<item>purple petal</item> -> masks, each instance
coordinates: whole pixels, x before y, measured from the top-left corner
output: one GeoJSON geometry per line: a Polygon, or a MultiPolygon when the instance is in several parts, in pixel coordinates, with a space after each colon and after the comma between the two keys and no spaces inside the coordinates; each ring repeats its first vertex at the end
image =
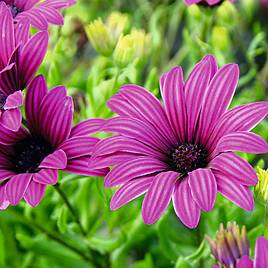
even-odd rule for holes
{"type": "Polygon", "coordinates": [[[58,150],[56,151],[44,158],[44,159],[39,166],[39,168],[57,169],[63,169],[66,167],[67,163],[67,157],[64,151],[62,150],[58,150]]]}
{"type": "Polygon", "coordinates": [[[255,255],[255,268],[261,268],[268,267],[268,241],[267,239],[263,237],[259,237],[257,240],[256,244],[255,255]]]}
{"type": "Polygon", "coordinates": [[[220,172],[214,172],[214,174],[216,178],[218,188],[218,192],[219,192],[225,197],[237,205],[245,210],[249,211],[253,210],[254,206],[254,201],[252,193],[249,189],[249,188],[245,186],[235,182],[232,178],[232,177],[229,178],[225,175],[220,172]]]}
{"type": "Polygon", "coordinates": [[[34,8],[20,13],[16,16],[16,21],[20,21],[23,19],[27,18],[34,27],[38,29],[43,31],[47,30],[48,26],[48,23],[46,19],[42,13],[38,9],[34,8]]]}
{"type": "Polygon", "coordinates": [[[86,137],[77,137],[69,139],[62,144],[59,148],[60,149],[62,149],[66,154],[68,159],[71,159],[87,155],[92,154],[94,147],[99,141],[101,139],[94,137],[88,137],[84,136],[86,137]]]}
{"type": "Polygon", "coordinates": [[[90,158],[89,156],[85,156],[78,158],[69,160],[67,166],[64,170],[66,172],[72,173],[85,176],[104,176],[108,173],[109,169],[105,168],[101,169],[90,169],[88,165],[90,158]]]}
{"type": "Polygon", "coordinates": [[[20,111],[21,110],[17,108],[15,109],[7,110],[3,112],[0,118],[0,124],[7,129],[13,131],[18,131],[21,125],[22,120],[22,116],[20,111]]]}
{"type": "Polygon", "coordinates": [[[56,169],[42,169],[37,173],[33,174],[33,180],[38,183],[47,185],[45,184],[55,185],[58,181],[58,170],[56,169]]]}
{"type": "Polygon", "coordinates": [[[4,107],[5,110],[12,109],[20,107],[23,103],[23,96],[22,91],[18,90],[20,91],[17,91],[7,97],[4,107]]]}
{"type": "Polygon", "coordinates": [[[31,80],[32,79],[43,60],[47,50],[48,44],[48,33],[45,31],[36,34],[26,43],[21,52],[20,68],[20,72],[22,79],[21,83],[23,88],[28,85],[31,80]]]}
{"type": "Polygon", "coordinates": [[[268,153],[268,145],[264,139],[263,139],[258,135],[253,133],[242,131],[234,133],[228,134],[222,137],[219,141],[218,145],[217,145],[215,154],[217,154],[221,152],[231,151],[235,151],[244,152],[255,154],[263,154],[268,153]]]}
{"type": "Polygon", "coordinates": [[[57,25],[63,25],[64,23],[64,19],[63,17],[57,9],[47,6],[42,6],[42,5],[34,9],[37,10],[44,16],[44,17],[47,21],[48,22],[57,25]]]}
{"type": "Polygon", "coordinates": [[[228,64],[223,67],[216,73],[207,89],[204,93],[204,98],[199,120],[199,137],[202,142],[208,138],[209,132],[211,128],[214,124],[222,115],[227,109],[233,97],[239,78],[239,67],[234,64],[228,64]]]}
{"type": "Polygon", "coordinates": [[[110,206],[111,210],[115,210],[130,202],[131,201],[145,193],[148,189],[152,183],[154,176],[147,176],[139,178],[130,181],[121,186],[120,189],[116,191],[111,200],[110,206]]]}
{"type": "Polygon", "coordinates": [[[111,119],[103,126],[102,131],[121,134],[123,136],[135,139],[148,145],[154,148],[157,148],[165,152],[170,148],[170,144],[166,142],[164,138],[150,125],[147,123],[134,118],[128,118],[119,116],[111,119]]]}
{"type": "Polygon", "coordinates": [[[25,100],[25,111],[27,122],[29,129],[34,130],[35,130],[39,120],[39,115],[41,107],[41,103],[43,99],[47,93],[47,88],[45,78],[41,75],[39,75],[31,82],[27,90],[25,100]]]}
{"type": "Polygon", "coordinates": [[[45,192],[46,186],[43,184],[36,183],[35,181],[31,181],[24,195],[24,198],[27,203],[33,207],[35,207],[39,204],[43,197],[45,192]]]}
{"type": "Polygon", "coordinates": [[[100,131],[101,127],[106,123],[106,120],[104,119],[89,119],[84,121],[83,121],[78,124],[72,128],[71,132],[70,137],[80,136],[84,136],[100,131]]]}
{"type": "Polygon", "coordinates": [[[211,161],[209,165],[212,169],[217,170],[229,177],[235,180],[236,182],[246,186],[255,186],[258,180],[255,170],[252,168],[250,164],[245,161],[245,160],[231,152],[227,152],[229,153],[223,153],[218,156],[211,161]]]}
{"type": "Polygon", "coordinates": [[[29,184],[32,178],[32,174],[19,174],[13,177],[6,183],[5,188],[7,200],[13,205],[17,205],[21,199],[22,199],[29,184]]]}
{"type": "Polygon", "coordinates": [[[124,152],[139,154],[146,155],[154,156],[158,158],[159,156],[159,158],[163,157],[163,154],[140,142],[136,140],[130,138],[119,136],[113,136],[115,137],[110,137],[102,140],[97,144],[94,150],[93,156],[101,156],[111,154],[119,151],[124,152]]]}
{"type": "Polygon", "coordinates": [[[0,134],[1,138],[0,140],[0,144],[6,145],[10,145],[15,143],[28,137],[29,133],[23,128],[22,127],[16,132],[12,131],[5,128],[0,128],[0,134]]]}
{"type": "Polygon", "coordinates": [[[154,126],[157,131],[169,142],[173,144],[177,141],[171,129],[164,110],[159,100],[155,96],[145,89],[139,86],[133,85],[126,85],[120,88],[120,94],[128,104],[134,108],[134,118],[136,118],[146,122],[154,126]]]}
{"type": "Polygon", "coordinates": [[[168,206],[172,197],[176,181],[178,177],[178,173],[171,171],[167,171],[169,172],[164,172],[157,175],[155,177],[149,188],[147,193],[145,196],[142,207],[142,214],[145,224],[152,224],[159,219],[168,206]]]}
{"type": "Polygon", "coordinates": [[[200,209],[196,203],[195,202],[191,193],[191,191],[190,187],[188,183],[188,178],[184,178],[181,182],[178,181],[175,186],[175,188],[173,198],[173,205],[177,216],[179,217],[183,224],[190,228],[196,228],[199,222],[200,216],[200,209]]]}
{"type": "Polygon", "coordinates": [[[40,5],[43,5],[48,6],[58,9],[66,8],[70,6],[75,4],[77,2],[74,0],[47,0],[40,5]]]}
{"type": "Polygon", "coordinates": [[[193,198],[200,208],[204,210],[205,211],[209,211],[213,209],[215,203],[217,191],[217,184],[214,176],[212,171],[209,169],[198,169],[189,173],[189,184],[193,198]]]}
{"type": "Polygon", "coordinates": [[[165,108],[166,112],[169,122],[180,141],[184,141],[186,136],[187,128],[186,130],[187,118],[187,113],[186,102],[184,93],[184,89],[183,72],[181,67],[175,67],[168,72],[165,76],[164,81],[162,81],[161,93],[164,100],[165,108]]]}
{"type": "Polygon", "coordinates": [[[137,159],[131,160],[117,166],[111,171],[108,174],[105,178],[105,182],[104,183],[105,187],[111,187],[125,183],[130,180],[135,178],[151,174],[157,172],[163,171],[167,168],[166,164],[156,159],[154,159],[150,157],[138,157],[137,159]]]}
{"type": "Polygon", "coordinates": [[[249,104],[239,106],[228,111],[220,118],[213,131],[208,141],[207,148],[211,148],[211,152],[215,148],[220,138],[225,135],[235,132],[240,131],[249,131],[253,128],[260,122],[268,115],[268,102],[258,102],[249,104]]]}
{"type": "Polygon", "coordinates": [[[0,37],[1,35],[0,42],[0,49],[1,53],[0,58],[0,66],[1,68],[1,64],[5,66],[7,65],[12,54],[15,48],[14,27],[12,15],[7,7],[5,7],[1,14],[0,19],[0,37]]]}
{"type": "Polygon", "coordinates": [[[19,44],[21,42],[23,45],[26,44],[30,37],[30,24],[28,19],[26,18],[19,21],[19,22],[15,24],[15,34],[16,44],[19,44]]]}
{"type": "Polygon", "coordinates": [[[92,169],[98,169],[113,166],[121,164],[131,160],[136,160],[139,155],[131,153],[125,152],[117,152],[109,155],[102,156],[98,157],[91,157],[88,164],[88,167],[92,169]]]}
{"type": "Polygon", "coordinates": [[[15,175],[16,175],[16,173],[12,171],[5,169],[0,169],[0,182],[4,181],[15,175]]]}
{"type": "Polygon", "coordinates": [[[238,262],[236,265],[236,268],[253,268],[253,261],[247,256],[243,256],[238,262]]]}
{"type": "Polygon", "coordinates": [[[202,61],[197,64],[189,76],[185,84],[185,93],[187,109],[188,123],[188,140],[192,140],[194,137],[196,127],[204,96],[204,94],[206,91],[209,83],[212,78],[216,72],[217,68],[216,61],[213,56],[209,55],[202,59],[202,61]]]}
{"type": "Polygon", "coordinates": [[[41,0],[26,0],[28,1],[24,1],[24,9],[27,10],[32,8],[41,0]]]}
{"type": "Polygon", "coordinates": [[[18,82],[19,82],[17,76],[17,67],[15,63],[11,63],[11,64],[7,66],[3,69],[0,72],[0,80],[1,92],[2,92],[7,96],[15,92],[16,92],[19,87],[18,82]]]}

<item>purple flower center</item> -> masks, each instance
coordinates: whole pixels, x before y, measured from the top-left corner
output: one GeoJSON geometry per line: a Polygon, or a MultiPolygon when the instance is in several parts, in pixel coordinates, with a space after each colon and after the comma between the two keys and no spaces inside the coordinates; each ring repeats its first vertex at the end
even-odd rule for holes
{"type": "Polygon", "coordinates": [[[207,166],[208,163],[207,158],[208,154],[206,150],[202,145],[196,144],[186,143],[182,143],[184,144],[179,144],[177,145],[169,152],[168,157],[168,162],[171,168],[184,176],[188,174],[187,173],[199,168],[203,168],[207,166]]]}
{"type": "Polygon", "coordinates": [[[4,106],[6,102],[7,97],[1,92],[0,93],[0,110],[3,110],[4,106]]]}
{"type": "Polygon", "coordinates": [[[21,8],[16,7],[14,4],[10,4],[12,5],[8,5],[9,8],[12,14],[13,18],[14,18],[21,12],[23,11],[19,9],[21,8]]]}
{"type": "Polygon", "coordinates": [[[51,145],[46,141],[42,138],[38,137],[32,137],[21,141],[17,143],[14,147],[14,155],[11,160],[13,162],[14,166],[15,172],[22,173],[35,173],[39,171],[38,167],[45,157],[52,153],[53,149],[51,145]]]}

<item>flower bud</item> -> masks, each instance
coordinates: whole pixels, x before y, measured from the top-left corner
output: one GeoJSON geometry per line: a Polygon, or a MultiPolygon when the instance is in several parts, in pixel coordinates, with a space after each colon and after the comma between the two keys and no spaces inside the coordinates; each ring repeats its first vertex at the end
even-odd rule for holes
{"type": "Polygon", "coordinates": [[[126,14],[122,14],[118,12],[112,12],[110,16],[108,18],[106,23],[109,30],[115,43],[117,42],[120,36],[124,31],[127,27],[128,23],[128,17],[126,14]]]}
{"type": "Polygon", "coordinates": [[[258,182],[254,189],[254,193],[257,200],[261,203],[265,205],[268,205],[268,170],[264,170],[260,168],[257,168],[258,182]]]}

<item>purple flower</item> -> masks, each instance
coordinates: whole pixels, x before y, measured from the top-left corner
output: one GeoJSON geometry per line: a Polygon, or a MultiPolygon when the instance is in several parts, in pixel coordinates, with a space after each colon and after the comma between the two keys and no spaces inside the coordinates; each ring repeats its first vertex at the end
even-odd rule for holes
{"type": "Polygon", "coordinates": [[[44,58],[48,44],[48,34],[46,31],[40,32],[30,38],[29,35],[29,22],[25,19],[14,25],[10,11],[7,9],[5,4],[1,2],[0,5],[0,52],[1,50],[0,59],[0,125],[13,131],[17,131],[21,123],[21,115],[19,107],[22,105],[22,90],[29,84],[44,58]]]}
{"type": "Polygon", "coordinates": [[[89,176],[102,176],[107,173],[107,169],[93,170],[89,170],[88,163],[93,148],[100,139],[88,135],[97,131],[104,122],[102,119],[93,119],[82,122],[72,128],[73,112],[73,103],[71,97],[66,96],[66,89],[61,86],[56,87],[50,91],[47,90],[46,83],[43,76],[37,76],[31,83],[27,90],[25,102],[25,111],[27,128],[21,127],[17,133],[0,127],[0,170],[0,208],[5,209],[9,204],[16,205],[23,198],[33,207],[39,203],[43,196],[45,191],[46,185],[52,185],[58,182],[58,170],[89,176]]]}
{"type": "Polygon", "coordinates": [[[233,153],[233,151],[256,153],[268,153],[268,145],[261,137],[249,131],[268,115],[268,102],[260,102],[239,106],[228,111],[227,110],[236,88],[239,77],[239,67],[234,64],[228,64],[219,69],[213,56],[208,55],[201,62],[196,65],[185,83],[182,70],[179,66],[172,69],[161,77],[160,82],[164,105],[144,88],[134,85],[124,85],[118,93],[109,100],[108,106],[120,116],[110,119],[101,130],[118,135],[103,140],[97,145],[90,162],[90,168],[101,168],[107,166],[114,166],[105,179],[105,187],[122,186],[111,199],[111,208],[113,211],[146,192],[142,207],[142,213],[145,223],[152,224],[159,218],[172,200],[176,214],[186,226],[193,228],[198,225],[201,210],[206,211],[213,210],[217,191],[245,210],[253,210],[254,202],[252,194],[248,187],[257,184],[257,177],[255,171],[245,160],[233,153]]]}
{"type": "Polygon", "coordinates": [[[268,267],[268,240],[263,237],[259,237],[256,242],[255,253],[255,260],[253,261],[251,260],[249,252],[249,243],[247,238],[246,231],[245,227],[243,227],[241,233],[238,226],[234,223],[229,223],[226,229],[221,225],[220,229],[217,233],[216,239],[214,242],[211,238],[207,237],[211,247],[212,253],[217,261],[219,265],[215,265],[210,268],[254,268],[261,268],[268,267]]]}
{"type": "MultiPolygon", "coordinates": [[[[221,4],[224,1],[222,0],[184,0],[185,4],[188,5],[197,4],[204,5],[213,6],[221,4]]],[[[230,0],[230,2],[232,2],[235,0],[230,0]]]]}
{"type": "Polygon", "coordinates": [[[19,23],[22,20],[26,18],[30,21],[31,25],[38,29],[43,30],[47,30],[49,23],[57,25],[63,25],[64,20],[62,16],[59,11],[63,8],[66,8],[72,5],[77,1],[73,0],[47,0],[43,1],[37,0],[0,0],[0,2],[4,2],[11,12],[14,19],[15,23],[19,23]]]}

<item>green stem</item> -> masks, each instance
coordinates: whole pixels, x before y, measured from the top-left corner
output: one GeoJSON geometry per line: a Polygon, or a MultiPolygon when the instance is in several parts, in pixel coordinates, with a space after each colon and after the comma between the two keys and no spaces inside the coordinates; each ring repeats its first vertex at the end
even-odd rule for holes
{"type": "Polygon", "coordinates": [[[267,237],[268,237],[268,205],[265,205],[264,208],[264,236],[267,237]]]}
{"type": "Polygon", "coordinates": [[[78,225],[81,232],[83,236],[87,237],[87,232],[85,231],[77,214],[75,210],[69,201],[67,197],[63,191],[61,189],[59,183],[55,184],[54,187],[55,189],[61,197],[67,207],[72,215],[74,219],[78,225]]]}

